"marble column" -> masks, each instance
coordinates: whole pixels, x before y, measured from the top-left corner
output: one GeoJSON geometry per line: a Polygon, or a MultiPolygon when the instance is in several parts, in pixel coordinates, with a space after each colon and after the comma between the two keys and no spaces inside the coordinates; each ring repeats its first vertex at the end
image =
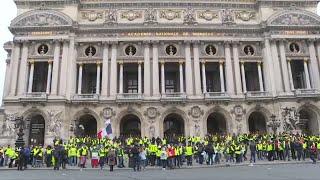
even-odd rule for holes
{"type": "Polygon", "coordinates": [[[98,94],[99,96],[100,92],[100,81],[101,75],[100,77],[101,71],[101,62],[97,62],[97,69],[96,73],[97,71],[96,78],[96,94],[98,94]]]}
{"type": "Polygon", "coordinates": [[[194,42],[193,45],[193,55],[194,59],[193,63],[194,69],[194,82],[195,92],[196,96],[201,96],[202,93],[201,88],[201,79],[200,68],[199,51],[199,46],[198,42],[194,42]]]}
{"type": "Polygon", "coordinates": [[[272,66],[274,71],[272,73],[271,69],[271,65],[270,68],[270,74],[274,74],[274,80],[276,92],[283,92],[284,90],[282,85],[282,81],[281,68],[278,53],[277,42],[273,40],[271,42],[271,46],[272,62],[272,66]]]}
{"type": "Polygon", "coordinates": [[[10,54],[9,56],[6,60],[6,67],[4,84],[3,97],[5,97],[9,95],[10,85],[10,54]]]}
{"type": "Polygon", "coordinates": [[[28,67],[27,63],[28,59],[28,48],[29,44],[28,42],[24,42],[22,46],[22,51],[20,65],[19,72],[18,91],[18,95],[22,95],[26,93],[27,91],[27,76],[28,67]]]}
{"type": "Polygon", "coordinates": [[[35,63],[33,60],[28,63],[30,63],[29,74],[28,89],[28,93],[32,93],[33,82],[34,70],[34,63],[35,63]]]}
{"type": "Polygon", "coordinates": [[[316,52],[314,43],[316,43],[312,40],[310,41],[308,41],[308,46],[310,57],[310,69],[311,73],[310,75],[312,82],[312,88],[316,89],[320,89],[320,79],[319,68],[317,60],[316,52]]]}
{"type": "Polygon", "coordinates": [[[292,92],[295,88],[294,87],[294,85],[292,76],[291,63],[291,59],[288,59],[287,62],[288,71],[289,81],[290,87],[292,92]]]}
{"type": "Polygon", "coordinates": [[[192,96],[193,94],[193,86],[192,73],[193,75],[192,71],[191,56],[190,46],[190,42],[185,42],[185,72],[187,72],[186,75],[186,92],[187,96],[192,96]]]}
{"type": "Polygon", "coordinates": [[[237,95],[242,94],[241,76],[240,69],[239,57],[238,48],[238,42],[234,42],[233,45],[233,52],[234,68],[235,77],[236,91],[237,95]]]}
{"type": "MultiPolygon", "coordinates": [[[[111,47],[111,58],[110,71],[111,69],[110,78],[110,96],[114,98],[116,97],[117,91],[117,74],[118,76],[117,67],[117,43],[113,43],[111,47]]],[[[119,86],[120,88],[120,85],[119,86]]]]}
{"type": "Polygon", "coordinates": [[[226,79],[227,87],[227,91],[229,95],[233,95],[234,93],[234,88],[233,71],[231,57],[230,47],[230,43],[229,42],[225,42],[225,52],[226,68],[226,79]]]}
{"type": "Polygon", "coordinates": [[[108,96],[109,92],[109,44],[105,42],[103,48],[103,53],[102,76],[102,82],[101,95],[104,96],[108,96]]]}
{"type": "Polygon", "coordinates": [[[219,66],[220,80],[221,92],[223,92],[224,94],[225,90],[225,83],[224,72],[223,61],[221,61],[219,62],[219,66]]]}
{"type": "Polygon", "coordinates": [[[264,87],[264,90],[272,93],[272,96],[276,96],[276,91],[275,76],[275,71],[273,67],[273,60],[272,56],[271,47],[270,43],[269,38],[265,38],[264,47],[264,56],[263,63],[264,61],[263,68],[264,79],[265,81],[266,87],[264,87]]]}
{"type": "Polygon", "coordinates": [[[119,94],[123,94],[123,62],[119,62],[119,94]]]}
{"type": "Polygon", "coordinates": [[[46,90],[46,94],[50,94],[51,90],[51,85],[52,71],[52,65],[53,61],[49,60],[48,63],[48,68],[47,79],[46,90]]]}
{"type": "Polygon", "coordinates": [[[67,83],[68,69],[67,64],[68,66],[68,52],[69,54],[68,43],[69,43],[68,41],[64,41],[63,44],[62,56],[61,65],[60,77],[59,84],[59,95],[65,96],[66,94],[67,83]]]}
{"type": "Polygon", "coordinates": [[[20,43],[18,43],[14,42],[12,53],[12,56],[10,64],[11,74],[11,84],[9,96],[14,96],[16,95],[17,85],[18,71],[19,67],[20,51],[20,43]]]}
{"type": "Polygon", "coordinates": [[[184,93],[184,84],[183,69],[183,62],[181,61],[179,61],[179,75],[180,81],[179,79],[180,85],[180,93],[184,93]]]}
{"type": "Polygon", "coordinates": [[[307,89],[311,89],[311,86],[309,72],[308,63],[308,59],[304,59],[304,71],[306,80],[306,84],[307,88],[306,86],[307,89]]]}
{"type": "Polygon", "coordinates": [[[61,44],[59,41],[55,41],[54,54],[52,74],[52,78],[51,93],[49,94],[56,95],[57,95],[58,87],[59,71],[60,56],[60,52],[61,44]]]}
{"type": "Polygon", "coordinates": [[[158,46],[157,42],[153,42],[152,47],[152,92],[154,97],[158,97],[160,93],[159,90],[159,68],[158,51],[158,46]]]}
{"type": "Polygon", "coordinates": [[[138,64],[138,94],[142,94],[142,64],[141,66],[142,62],[139,61],[138,64]]]}
{"type": "Polygon", "coordinates": [[[261,62],[259,62],[261,61],[257,62],[258,73],[259,83],[259,88],[261,92],[264,92],[264,86],[262,74],[261,62]]]}
{"type": "Polygon", "coordinates": [[[245,62],[241,61],[241,70],[242,84],[243,92],[246,93],[247,92],[246,83],[245,70],[244,63],[245,62]]]}
{"type": "Polygon", "coordinates": [[[83,72],[82,74],[83,70],[83,64],[81,63],[79,64],[78,77],[78,87],[77,94],[81,94],[82,90],[82,78],[83,72]]]}
{"type": "MultiPolygon", "coordinates": [[[[290,79],[292,79],[292,74],[288,72],[289,67],[288,66],[286,61],[287,61],[286,57],[285,50],[284,42],[282,41],[280,41],[279,44],[280,53],[281,65],[283,74],[281,75],[283,75],[283,79],[285,92],[290,92],[292,88],[292,86],[290,89],[290,79]]],[[[291,70],[291,67],[290,68],[291,70]]]]}
{"type": "Polygon", "coordinates": [[[162,61],[160,62],[161,66],[161,94],[164,95],[165,93],[165,65],[164,61],[162,61]]]}
{"type": "Polygon", "coordinates": [[[76,44],[74,38],[76,37],[72,37],[69,44],[68,63],[68,73],[67,77],[69,77],[67,84],[67,90],[68,90],[66,94],[67,99],[71,99],[74,94],[76,94],[76,86],[77,82],[76,77],[77,65],[76,61],[77,57],[77,50],[78,44],[76,44]]]}
{"type": "Polygon", "coordinates": [[[149,97],[151,94],[151,87],[152,85],[150,81],[151,77],[150,57],[150,46],[149,42],[145,42],[144,45],[144,74],[143,78],[144,84],[143,82],[144,88],[144,95],[145,97],[149,97]]]}
{"type": "Polygon", "coordinates": [[[206,77],[206,67],[205,63],[207,62],[203,61],[201,62],[202,64],[202,80],[203,94],[207,93],[206,77]]]}

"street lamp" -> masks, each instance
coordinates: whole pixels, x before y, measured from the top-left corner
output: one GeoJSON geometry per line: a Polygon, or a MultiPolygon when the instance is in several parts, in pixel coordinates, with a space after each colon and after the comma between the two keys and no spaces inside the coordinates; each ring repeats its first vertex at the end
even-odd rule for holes
{"type": "Polygon", "coordinates": [[[274,134],[275,135],[277,131],[277,130],[280,126],[281,122],[277,119],[276,120],[276,115],[272,114],[270,117],[270,120],[267,124],[267,126],[271,128],[274,134]]]}

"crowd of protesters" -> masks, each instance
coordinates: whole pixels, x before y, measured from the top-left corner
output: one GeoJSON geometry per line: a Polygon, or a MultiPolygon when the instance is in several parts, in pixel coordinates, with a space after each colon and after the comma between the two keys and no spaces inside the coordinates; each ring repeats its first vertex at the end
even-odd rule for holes
{"type": "Polygon", "coordinates": [[[113,171],[115,165],[119,168],[129,167],[136,171],[144,170],[148,166],[160,166],[163,170],[168,169],[180,168],[185,165],[192,166],[196,164],[201,165],[205,164],[210,165],[218,164],[222,162],[227,164],[249,162],[253,164],[257,161],[272,161],[276,160],[289,161],[303,161],[310,158],[314,164],[320,157],[320,136],[295,135],[287,134],[274,135],[270,134],[243,134],[241,135],[208,135],[203,138],[199,137],[191,137],[177,136],[173,135],[167,138],[128,137],[112,138],[114,139],[104,138],[100,139],[96,138],[86,137],[77,138],[73,137],[64,142],[60,139],[54,139],[53,144],[45,147],[41,146],[24,147],[16,148],[10,146],[0,147],[0,166],[6,166],[10,168],[16,167],[20,170],[27,169],[28,165],[32,167],[51,167],[55,170],[64,169],[68,166],[73,167],[79,167],[81,170],[89,166],[102,169],[106,166],[110,166],[110,171],[113,171]]]}

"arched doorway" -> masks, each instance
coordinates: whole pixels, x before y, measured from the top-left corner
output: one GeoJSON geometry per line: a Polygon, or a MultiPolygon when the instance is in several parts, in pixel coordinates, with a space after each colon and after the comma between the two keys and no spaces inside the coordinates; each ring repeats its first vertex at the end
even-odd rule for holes
{"type": "Polygon", "coordinates": [[[184,121],[182,117],[180,115],[173,113],[168,115],[167,115],[164,120],[163,124],[164,136],[167,137],[171,137],[185,135],[184,121]]]}
{"type": "Polygon", "coordinates": [[[131,114],[129,114],[125,116],[121,119],[120,126],[120,134],[121,136],[130,137],[140,137],[141,135],[141,123],[139,117],[136,117],[138,116],[131,114]]]}
{"type": "Polygon", "coordinates": [[[43,116],[39,114],[35,115],[32,115],[30,118],[29,135],[29,145],[34,145],[32,146],[40,145],[44,145],[45,127],[45,120],[43,116]]]}
{"type": "Polygon", "coordinates": [[[299,125],[302,131],[302,133],[310,135],[314,135],[319,134],[319,128],[317,115],[314,111],[307,109],[303,108],[305,109],[303,109],[299,111],[300,117],[300,121],[301,123],[299,125]]]}
{"type": "Polygon", "coordinates": [[[249,132],[252,133],[263,133],[267,132],[266,125],[266,120],[264,115],[260,112],[259,112],[255,111],[257,112],[252,112],[249,117],[248,121],[249,125],[249,132]]]}
{"type": "Polygon", "coordinates": [[[218,112],[213,112],[215,113],[211,113],[207,119],[207,133],[210,134],[225,134],[227,131],[227,127],[226,120],[223,114],[222,114],[218,112]]]}
{"type": "Polygon", "coordinates": [[[96,137],[97,135],[97,122],[94,116],[93,116],[89,114],[84,114],[86,115],[83,115],[79,118],[77,126],[77,131],[75,133],[76,136],[81,137],[96,137]]]}

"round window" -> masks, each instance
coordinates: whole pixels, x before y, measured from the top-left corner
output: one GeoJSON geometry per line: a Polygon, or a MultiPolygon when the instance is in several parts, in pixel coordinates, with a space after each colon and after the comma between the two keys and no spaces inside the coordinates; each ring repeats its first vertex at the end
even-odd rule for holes
{"type": "Polygon", "coordinates": [[[95,55],[96,53],[96,48],[91,45],[89,46],[85,49],[85,55],[90,57],[95,55]]]}
{"type": "Polygon", "coordinates": [[[298,44],[296,43],[292,43],[289,45],[289,49],[292,53],[296,53],[300,52],[300,48],[298,44]]]}
{"type": "Polygon", "coordinates": [[[173,45],[168,45],[166,48],[166,53],[169,55],[175,55],[177,52],[177,48],[173,45]]]}
{"type": "Polygon", "coordinates": [[[47,45],[45,44],[41,44],[38,48],[38,52],[40,55],[44,55],[47,54],[49,49],[47,45]]]}
{"type": "Polygon", "coordinates": [[[125,50],[125,54],[128,56],[134,56],[136,53],[136,47],[132,45],[130,45],[126,47],[125,50]]]}
{"type": "Polygon", "coordinates": [[[217,51],[216,50],[215,46],[211,45],[207,45],[205,49],[207,55],[211,55],[211,56],[216,54],[217,51]]]}
{"type": "Polygon", "coordinates": [[[247,44],[244,48],[244,53],[247,55],[254,55],[254,48],[252,46],[248,45],[247,44]]]}

